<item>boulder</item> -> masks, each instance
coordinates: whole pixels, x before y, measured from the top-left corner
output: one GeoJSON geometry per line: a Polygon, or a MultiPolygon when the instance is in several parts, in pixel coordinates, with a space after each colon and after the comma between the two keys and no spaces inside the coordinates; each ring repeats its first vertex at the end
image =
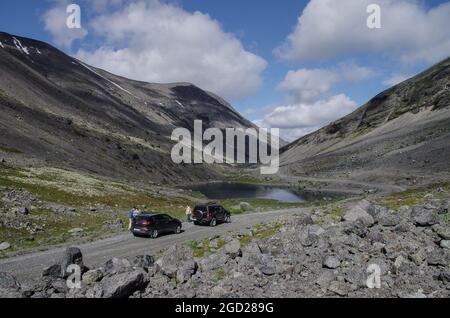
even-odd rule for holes
{"type": "Polygon", "coordinates": [[[185,261],[182,265],[177,271],[176,277],[178,282],[183,283],[188,281],[197,271],[198,267],[197,263],[193,260],[187,260],[189,261],[185,261]]]}
{"type": "Polygon", "coordinates": [[[442,239],[446,240],[450,240],[450,227],[446,226],[447,227],[442,226],[438,226],[434,228],[434,230],[442,239]]]}
{"type": "Polygon", "coordinates": [[[82,253],[80,249],[76,247],[70,247],[65,250],[61,262],[62,278],[66,278],[73,273],[67,272],[67,268],[71,265],[77,265],[81,268],[81,273],[85,273],[88,269],[88,268],[84,266],[82,253]]]}
{"type": "Polygon", "coordinates": [[[440,243],[440,247],[446,249],[450,249],[450,240],[441,240],[440,243]]]}
{"type": "Polygon", "coordinates": [[[224,245],[224,250],[226,254],[232,256],[230,257],[234,258],[242,256],[241,246],[240,245],[240,241],[236,239],[233,239],[224,245]]]}
{"type": "Polygon", "coordinates": [[[44,270],[42,274],[43,277],[62,278],[66,279],[66,278],[73,273],[67,271],[70,265],[75,265],[79,266],[82,274],[90,270],[84,265],[83,261],[83,257],[80,249],[76,247],[68,247],[65,251],[60,262],[49,267],[44,270]]]}
{"type": "Polygon", "coordinates": [[[192,250],[187,248],[188,247],[175,245],[171,247],[154,263],[156,271],[161,273],[165,275],[170,278],[176,278],[177,274],[178,268],[180,268],[185,261],[190,260],[194,258],[192,250]]]}
{"type": "Polygon", "coordinates": [[[20,285],[14,276],[11,275],[5,272],[0,272],[0,289],[11,290],[16,291],[20,290],[20,285]]]}
{"type": "Polygon", "coordinates": [[[428,227],[438,223],[438,221],[435,212],[425,209],[422,207],[417,207],[413,209],[413,217],[414,223],[416,226],[423,227],[428,227]]]}
{"type": "Polygon", "coordinates": [[[136,270],[132,272],[128,272],[110,276],[103,279],[101,283],[104,298],[127,298],[134,294],[137,291],[141,291],[145,289],[149,283],[149,279],[146,275],[145,270],[136,270]]]}
{"type": "Polygon", "coordinates": [[[343,217],[343,221],[350,222],[354,222],[360,219],[364,222],[365,226],[369,227],[373,225],[375,223],[374,219],[367,211],[371,205],[368,201],[363,200],[348,210],[343,217]]]}
{"type": "Polygon", "coordinates": [[[154,258],[152,256],[148,255],[138,255],[140,256],[136,256],[127,258],[127,259],[131,265],[131,266],[140,268],[147,269],[153,266],[155,262],[154,258]]]}
{"type": "Polygon", "coordinates": [[[400,224],[402,220],[400,216],[389,211],[390,212],[386,212],[379,215],[377,219],[379,224],[385,227],[394,227],[400,224]]]}
{"type": "Polygon", "coordinates": [[[90,270],[83,274],[82,278],[82,282],[85,284],[90,285],[95,283],[101,281],[104,275],[101,269],[94,269],[94,270],[90,270]]]}
{"type": "Polygon", "coordinates": [[[109,274],[113,273],[120,273],[127,270],[132,266],[131,262],[127,259],[124,259],[115,258],[108,260],[102,267],[102,268],[104,272],[109,274]]]}
{"type": "Polygon", "coordinates": [[[331,282],[335,280],[336,276],[335,275],[332,271],[326,270],[324,270],[319,276],[316,281],[316,284],[323,288],[325,288],[329,286],[331,282]]]}

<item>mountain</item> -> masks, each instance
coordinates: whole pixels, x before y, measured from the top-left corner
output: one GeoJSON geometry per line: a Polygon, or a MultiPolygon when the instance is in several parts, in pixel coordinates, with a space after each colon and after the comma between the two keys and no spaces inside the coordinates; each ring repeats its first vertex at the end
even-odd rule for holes
{"type": "Polygon", "coordinates": [[[430,181],[448,181],[450,168],[450,60],[449,58],[414,77],[381,93],[351,114],[330,124],[314,133],[303,137],[281,149],[281,170],[284,175],[325,178],[346,178],[361,181],[378,181],[402,184],[413,184],[430,181]]]}
{"type": "Polygon", "coordinates": [[[172,182],[204,180],[216,177],[218,173],[211,167],[173,164],[169,154],[174,143],[169,139],[174,128],[183,127],[192,131],[195,118],[203,120],[205,128],[254,127],[252,123],[243,118],[224,100],[189,83],[154,84],[130,80],[90,66],[68,55],[45,43],[0,32],[0,156],[21,165],[51,166],[72,169],[117,178],[148,180],[156,182],[172,182]]]}

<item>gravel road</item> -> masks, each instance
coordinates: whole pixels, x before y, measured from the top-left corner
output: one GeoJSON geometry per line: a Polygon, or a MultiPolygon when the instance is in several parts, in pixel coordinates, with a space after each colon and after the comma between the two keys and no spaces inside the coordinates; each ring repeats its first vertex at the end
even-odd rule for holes
{"type": "MultiPolygon", "coordinates": [[[[100,265],[110,259],[115,257],[120,258],[139,255],[154,255],[160,251],[169,247],[175,244],[195,240],[200,240],[211,236],[215,234],[223,234],[229,231],[238,231],[254,225],[274,220],[275,218],[298,214],[308,213],[310,211],[307,207],[303,209],[292,209],[266,212],[234,216],[231,224],[221,224],[214,228],[206,226],[194,226],[193,224],[183,223],[183,232],[179,235],[171,235],[163,236],[157,239],[137,238],[128,233],[90,243],[78,245],[84,256],[84,263],[89,267],[95,267],[100,265]]],[[[56,263],[60,259],[65,247],[59,247],[48,251],[38,252],[7,259],[0,260],[0,271],[7,272],[13,275],[21,282],[27,282],[39,279],[43,270],[47,267],[56,263]]]]}

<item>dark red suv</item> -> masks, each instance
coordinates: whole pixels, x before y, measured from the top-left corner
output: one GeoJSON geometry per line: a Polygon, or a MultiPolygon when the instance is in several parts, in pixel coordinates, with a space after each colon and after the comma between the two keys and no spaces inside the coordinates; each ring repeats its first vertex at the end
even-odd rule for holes
{"type": "Polygon", "coordinates": [[[200,205],[195,207],[193,211],[192,217],[195,225],[208,225],[213,227],[217,225],[218,223],[222,222],[231,223],[231,213],[222,206],[217,204],[207,204],[205,205],[200,205]]]}
{"type": "Polygon", "coordinates": [[[170,216],[166,214],[158,213],[150,213],[146,212],[139,215],[133,220],[131,232],[136,236],[148,236],[152,238],[157,238],[160,234],[170,233],[181,234],[182,225],[181,221],[170,216]]]}

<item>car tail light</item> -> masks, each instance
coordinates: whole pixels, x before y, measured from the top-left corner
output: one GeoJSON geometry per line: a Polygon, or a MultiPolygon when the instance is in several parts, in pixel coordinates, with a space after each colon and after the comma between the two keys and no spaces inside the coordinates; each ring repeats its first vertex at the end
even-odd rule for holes
{"type": "Polygon", "coordinates": [[[151,224],[152,223],[151,220],[144,220],[142,223],[143,226],[147,226],[151,224]]]}

